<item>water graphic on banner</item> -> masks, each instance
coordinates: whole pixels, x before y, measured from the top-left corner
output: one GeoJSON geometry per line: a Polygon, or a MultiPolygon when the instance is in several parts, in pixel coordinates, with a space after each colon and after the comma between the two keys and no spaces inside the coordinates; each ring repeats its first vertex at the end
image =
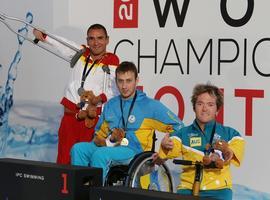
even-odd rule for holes
{"type": "MultiPolygon", "coordinates": [[[[22,36],[17,36],[18,48],[9,67],[6,82],[4,86],[0,86],[0,157],[7,157],[22,158],[34,160],[53,161],[55,160],[56,148],[58,138],[57,137],[57,128],[53,128],[50,124],[55,121],[47,121],[46,126],[36,127],[28,127],[21,125],[16,124],[11,126],[9,123],[9,119],[14,103],[13,95],[14,93],[14,84],[16,80],[17,76],[17,72],[19,63],[22,57],[22,47],[25,40],[22,36]]],[[[42,110],[46,109],[46,105],[42,104],[42,107],[38,106],[38,103],[33,103],[22,104],[16,109],[21,111],[28,109],[28,107],[37,108],[42,111],[42,110]]],[[[26,25],[21,28],[17,31],[22,35],[27,36],[28,34],[28,25],[26,25]]],[[[26,13],[26,20],[29,24],[33,22],[33,16],[31,12],[26,13]]],[[[32,119],[33,121],[37,118],[42,119],[46,121],[46,117],[41,115],[33,115],[32,119]]],[[[0,63],[0,70],[1,74],[3,66],[0,63]]]]}

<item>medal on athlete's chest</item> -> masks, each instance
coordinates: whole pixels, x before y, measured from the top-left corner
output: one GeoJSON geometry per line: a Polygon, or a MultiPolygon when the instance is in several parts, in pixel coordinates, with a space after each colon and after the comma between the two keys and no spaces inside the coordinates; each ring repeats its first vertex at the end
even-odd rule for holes
{"type": "Polygon", "coordinates": [[[85,90],[83,89],[85,88],[82,87],[78,88],[77,92],[79,96],[81,96],[85,90]]]}
{"type": "Polygon", "coordinates": [[[84,84],[86,80],[87,76],[88,76],[92,69],[95,65],[97,62],[97,60],[94,61],[91,65],[87,71],[88,62],[89,64],[90,55],[86,58],[86,62],[83,70],[81,81],[81,86],[78,88],[77,92],[79,96],[81,96],[85,90],[84,89],[84,84]]]}
{"type": "Polygon", "coordinates": [[[130,115],[128,118],[128,122],[132,124],[133,123],[137,120],[136,119],[134,115],[130,115]]]}

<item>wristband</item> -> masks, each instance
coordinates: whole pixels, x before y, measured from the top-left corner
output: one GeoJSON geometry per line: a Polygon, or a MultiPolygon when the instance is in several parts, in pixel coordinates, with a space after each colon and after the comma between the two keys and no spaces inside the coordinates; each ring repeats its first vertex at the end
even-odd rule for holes
{"type": "Polygon", "coordinates": [[[111,135],[109,135],[106,139],[106,146],[109,147],[113,147],[117,144],[115,143],[110,141],[111,135]]]}

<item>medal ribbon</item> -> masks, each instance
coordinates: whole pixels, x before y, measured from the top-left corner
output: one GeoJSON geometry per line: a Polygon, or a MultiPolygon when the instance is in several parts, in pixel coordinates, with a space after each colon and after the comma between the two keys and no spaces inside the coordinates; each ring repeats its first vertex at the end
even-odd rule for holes
{"type": "Polygon", "coordinates": [[[97,60],[94,61],[88,70],[87,71],[88,62],[89,64],[90,55],[87,56],[89,57],[87,57],[83,72],[81,82],[81,88],[85,87],[84,86],[85,81],[90,72],[94,66],[97,62],[97,60]]]}
{"type": "MultiPolygon", "coordinates": [[[[215,134],[216,126],[216,121],[215,123],[212,130],[211,135],[209,142],[209,143],[211,146],[212,149],[212,145],[214,134],[215,134]]],[[[203,134],[204,134],[203,130],[202,130],[197,121],[196,119],[195,122],[198,127],[203,134]]],[[[210,153],[206,151],[206,150],[204,151],[208,153],[210,153]]]]}
{"type": "Polygon", "coordinates": [[[131,104],[129,110],[126,122],[125,122],[123,110],[123,104],[121,96],[120,99],[120,105],[122,116],[122,123],[124,127],[124,131],[126,131],[128,123],[129,115],[130,117],[131,112],[133,109],[135,102],[135,101],[137,97],[137,91],[136,91],[131,104]]]}

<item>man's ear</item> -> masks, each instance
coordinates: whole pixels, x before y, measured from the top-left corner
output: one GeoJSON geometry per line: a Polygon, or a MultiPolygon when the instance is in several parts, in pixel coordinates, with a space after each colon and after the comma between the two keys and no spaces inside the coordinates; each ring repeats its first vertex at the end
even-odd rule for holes
{"type": "Polygon", "coordinates": [[[107,46],[109,43],[109,36],[107,36],[106,41],[107,46]]]}

